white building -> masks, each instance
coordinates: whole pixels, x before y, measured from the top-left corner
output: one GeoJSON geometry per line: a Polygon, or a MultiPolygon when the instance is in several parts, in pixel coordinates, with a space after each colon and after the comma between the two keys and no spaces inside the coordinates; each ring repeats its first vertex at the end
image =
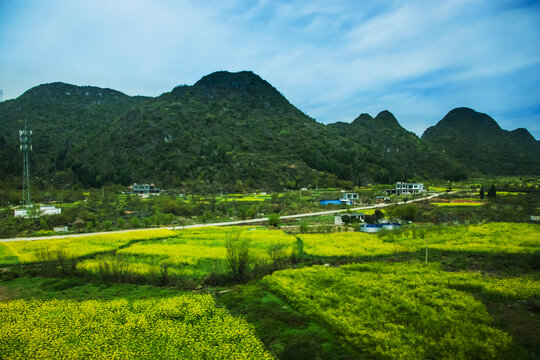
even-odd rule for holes
{"type": "Polygon", "coordinates": [[[385,190],[388,194],[395,194],[399,195],[404,194],[416,194],[421,193],[425,191],[423,183],[412,183],[398,182],[396,183],[396,187],[395,189],[391,189],[385,190]]]}
{"type": "Polygon", "coordinates": [[[339,201],[347,205],[352,205],[359,202],[359,194],[357,193],[343,193],[339,201]]]}
{"type": "MultiPolygon", "coordinates": [[[[54,215],[61,214],[61,208],[57,208],[53,206],[40,206],[39,211],[36,212],[35,217],[43,216],[44,215],[54,215]]],[[[27,218],[31,216],[28,213],[28,209],[15,209],[14,212],[14,216],[17,217],[23,217],[27,218]]]]}

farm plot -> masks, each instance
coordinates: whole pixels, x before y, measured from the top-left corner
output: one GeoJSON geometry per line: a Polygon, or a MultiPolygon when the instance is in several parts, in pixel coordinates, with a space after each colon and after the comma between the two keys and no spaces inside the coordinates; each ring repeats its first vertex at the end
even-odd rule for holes
{"type": "Polygon", "coordinates": [[[72,258],[91,255],[103,252],[111,251],[137,240],[155,239],[173,236],[178,232],[166,229],[161,229],[157,230],[146,230],[134,231],[123,233],[118,233],[95,235],[91,235],[80,237],[69,237],[60,239],[28,241],[20,241],[0,243],[0,264],[10,264],[29,263],[43,260],[44,252],[53,253],[60,250],[68,257],[72,258]]]}
{"type": "Polygon", "coordinates": [[[414,228],[403,231],[389,231],[377,235],[355,232],[336,233],[326,234],[299,234],[300,238],[303,242],[303,250],[307,255],[337,257],[359,257],[389,255],[404,252],[414,252],[425,249],[426,243],[430,249],[460,252],[511,253],[532,254],[540,251],[540,226],[532,224],[504,223],[492,223],[480,225],[414,228]]]}
{"type": "Polygon", "coordinates": [[[51,359],[58,358],[81,359],[217,359],[272,359],[250,325],[241,319],[230,315],[226,310],[217,307],[210,295],[189,294],[166,298],[128,301],[124,299],[108,300],[88,300],[79,302],[70,300],[17,300],[0,303],[0,351],[2,359],[51,359]]]}
{"type": "Polygon", "coordinates": [[[349,265],[336,268],[318,266],[296,270],[282,270],[264,278],[263,282],[273,291],[281,295],[297,309],[323,322],[359,351],[373,358],[406,359],[466,359],[470,358],[499,359],[508,352],[513,339],[506,333],[493,327],[493,322],[484,305],[462,289],[473,287],[491,296],[512,299],[540,298],[540,281],[530,278],[495,279],[468,273],[449,273],[441,270],[440,265],[406,264],[370,263],[349,265]]]}
{"type": "Polygon", "coordinates": [[[246,239],[249,243],[249,255],[251,264],[266,264],[273,261],[271,249],[279,248],[281,252],[280,256],[290,256],[296,238],[279,230],[269,230],[265,228],[233,227],[222,228],[210,227],[211,228],[183,230],[175,236],[164,239],[146,241],[137,243],[119,250],[114,255],[85,260],[78,265],[79,270],[92,273],[99,273],[107,269],[118,269],[133,276],[143,277],[160,277],[165,271],[167,278],[171,279],[187,277],[200,280],[211,273],[222,274],[227,273],[227,251],[226,244],[227,238],[236,235],[239,240],[246,239]]]}

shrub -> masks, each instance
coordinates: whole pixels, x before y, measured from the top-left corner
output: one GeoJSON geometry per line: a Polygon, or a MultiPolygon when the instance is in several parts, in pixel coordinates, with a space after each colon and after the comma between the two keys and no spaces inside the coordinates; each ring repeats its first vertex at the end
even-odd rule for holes
{"type": "Polygon", "coordinates": [[[232,277],[237,281],[242,282],[246,280],[249,267],[249,255],[250,241],[247,237],[241,238],[239,232],[235,232],[228,234],[225,242],[226,248],[227,263],[231,272],[232,277]]]}
{"type": "Polygon", "coordinates": [[[277,227],[281,224],[281,220],[279,214],[275,213],[273,213],[268,216],[268,225],[270,226],[277,227]]]}

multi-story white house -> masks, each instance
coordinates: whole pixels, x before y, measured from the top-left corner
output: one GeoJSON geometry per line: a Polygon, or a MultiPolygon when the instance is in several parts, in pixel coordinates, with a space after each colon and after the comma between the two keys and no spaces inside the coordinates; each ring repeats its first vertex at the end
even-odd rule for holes
{"type": "Polygon", "coordinates": [[[396,184],[396,188],[387,190],[385,191],[389,194],[395,194],[399,195],[404,194],[416,194],[421,193],[425,191],[423,183],[413,183],[397,182],[396,184]]]}
{"type": "Polygon", "coordinates": [[[357,193],[342,193],[341,197],[339,200],[340,202],[345,204],[348,205],[353,205],[359,202],[359,194],[357,193]]]}
{"type": "Polygon", "coordinates": [[[135,183],[131,188],[131,193],[136,194],[138,194],[142,196],[155,195],[159,195],[161,191],[160,189],[156,188],[154,184],[139,184],[135,183]]]}
{"type": "Polygon", "coordinates": [[[411,183],[397,182],[396,185],[396,193],[399,194],[415,194],[420,193],[425,191],[423,183],[411,183]]]}

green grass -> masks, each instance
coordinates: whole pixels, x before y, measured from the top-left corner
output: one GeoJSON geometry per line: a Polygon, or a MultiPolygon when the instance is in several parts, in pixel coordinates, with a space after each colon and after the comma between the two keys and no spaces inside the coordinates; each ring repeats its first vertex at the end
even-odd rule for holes
{"type": "Polygon", "coordinates": [[[360,359],[360,354],[341,341],[329,330],[304,314],[293,309],[288,303],[277,297],[258,283],[253,283],[248,285],[235,286],[221,293],[216,291],[216,303],[227,307],[231,313],[243,316],[248,321],[253,324],[258,336],[275,357],[283,360],[320,359],[360,359]]]}
{"type": "Polygon", "coordinates": [[[448,202],[441,202],[443,203],[432,202],[431,205],[439,207],[468,207],[481,206],[486,204],[484,203],[478,202],[472,203],[468,203],[448,202]]]}

